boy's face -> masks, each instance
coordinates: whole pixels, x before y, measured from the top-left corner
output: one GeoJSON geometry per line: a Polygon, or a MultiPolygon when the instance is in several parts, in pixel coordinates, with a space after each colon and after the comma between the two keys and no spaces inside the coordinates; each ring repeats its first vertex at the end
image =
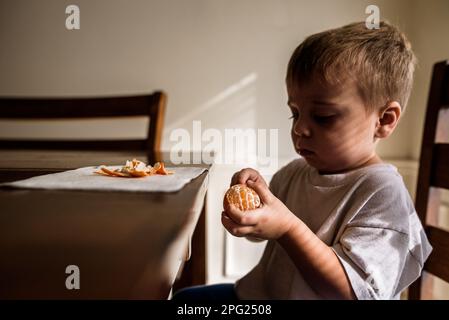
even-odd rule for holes
{"type": "Polygon", "coordinates": [[[354,82],[350,81],[340,85],[324,85],[316,80],[305,84],[301,83],[287,89],[289,98],[288,104],[292,112],[292,129],[291,134],[295,149],[309,164],[323,173],[332,173],[345,171],[366,165],[377,158],[375,151],[375,129],[378,118],[376,112],[368,112],[354,82]]]}

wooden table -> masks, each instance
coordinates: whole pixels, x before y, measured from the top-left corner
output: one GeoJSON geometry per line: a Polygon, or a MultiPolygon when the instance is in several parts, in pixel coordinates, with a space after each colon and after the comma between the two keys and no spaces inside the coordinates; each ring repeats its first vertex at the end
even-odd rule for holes
{"type": "MultiPolygon", "coordinates": [[[[50,298],[65,299],[166,299],[184,261],[191,255],[177,286],[199,284],[205,282],[205,232],[204,201],[208,185],[208,170],[175,193],[149,193],[12,189],[0,188],[0,299],[46,299],[50,298]],[[66,268],[69,264],[78,266],[80,273],[80,289],[67,290],[66,285],[66,268]]],[[[124,152],[25,151],[0,150],[0,181],[9,181],[47,173],[101,164],[123,164],[125,160],[134,158],[149,161],[144,154],[124,152]]],[[[162,157],[168,166],[172,166],[166,153],[162,157]]]]}

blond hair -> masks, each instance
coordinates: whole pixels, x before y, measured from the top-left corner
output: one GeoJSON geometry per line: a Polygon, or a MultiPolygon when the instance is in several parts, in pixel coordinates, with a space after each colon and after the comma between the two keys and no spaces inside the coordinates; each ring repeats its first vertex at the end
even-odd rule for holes
{"type": "Polygon", "coordinates": [[[289,88],[303,81],[308,81],[317,75],[319,79],[331,84],[337,84],[350,79],[355,79],[360,94],[368,109],[372,110],[383,106],[392,101],[398,101],[404,111],[411,92],[416,59],[409,42],[404,34],[392,25],[386,22],[381,22],[378,29],[368,29],[363,21],[312,35],[305,39],[294,51],[288,65],[286,81],[289,88]]]}

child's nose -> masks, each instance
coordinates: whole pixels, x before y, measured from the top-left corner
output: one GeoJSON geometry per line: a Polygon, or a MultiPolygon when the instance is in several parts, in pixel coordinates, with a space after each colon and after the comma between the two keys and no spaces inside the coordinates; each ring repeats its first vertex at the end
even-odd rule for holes
{"type": "Polygon", "coordinates": [[[294,124],[294,133],[299,136],[305,136],[309,137],[311,134],[311,132],[307,122],[304,116],[302,116],[298,118],[294,124]]]}

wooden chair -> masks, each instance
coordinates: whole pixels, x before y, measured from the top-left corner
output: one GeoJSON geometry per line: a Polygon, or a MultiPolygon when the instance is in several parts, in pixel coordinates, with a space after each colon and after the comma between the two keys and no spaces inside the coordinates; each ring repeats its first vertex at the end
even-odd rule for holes
{"type": "Polygon", "coordinates": [[[429,259],[425,262],[423,275],[409,287],[409,299],[427,299],[432,298],[432,279],[428,274],[436,276],[449,283],[449,232],[438,227],[438,212],[440,205],[439,193],[441,188],[449,189],[449,143],[441,143],[444,138],[447,142],[449,131],[449,60],[436,63],[434,66],[428,100],[421,152],[417,186],[415,206],[433,249],[429,259]]]}
{"type": "Polygon", "coordinates": [[[147,138],[139,140],[32,140],[0,139],[0,149],[45,149],[68,150],[138,150],[150,153],[159,152],[160,148],[166,102],[166,94],[159,90],[149,95],[114,97],[76,98],[35,99],[23,98],[0,98],[0,119],[64,119],[137,116],[146,116],[150,117],[147,138]]]}

